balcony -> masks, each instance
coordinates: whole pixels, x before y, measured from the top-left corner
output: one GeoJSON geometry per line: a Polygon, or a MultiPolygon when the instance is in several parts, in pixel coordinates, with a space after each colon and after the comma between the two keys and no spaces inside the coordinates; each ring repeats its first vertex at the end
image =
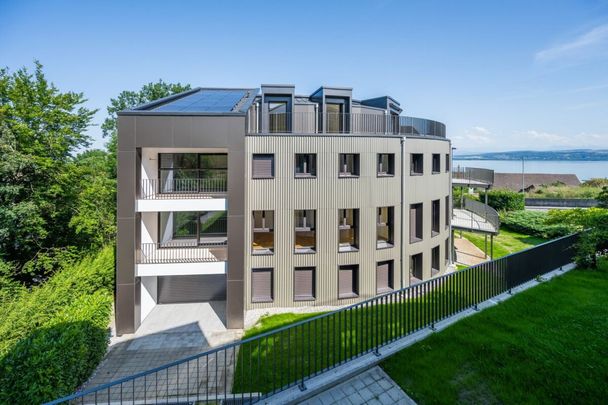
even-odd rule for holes
{"type": "Polygon", "coordinates": [[[382,114],[358,113],[334,113],[304,112],[282,113],[271,113],[261,116],[256,110],[250,109],[247,116],[247,133],[252,134],[339,134],[370,135],[423,136],[446,137],[446,130],[444,124],[436,121],[420,118],[382,114]]]}
{"type": "Polygon", "coordinates": [[[142,179],[141,184],[140,194],[139,198],[144,200],[171,199],[187,199],[210,198],[224,198],[227,191],[227,179],[223,177],[215,178],[190,178],[168,179],[161,180],[157,179],[142,179]]]}
{"type": "Polygon", "coordinates": [[[138,264],[158,264],[181,263],[195,263],[222,262],[227,260],[227,240],[220,238],[215,241],[196,242],[196,240],[172,241],[161,243],[142,243],[138,258],[138,264]]]}

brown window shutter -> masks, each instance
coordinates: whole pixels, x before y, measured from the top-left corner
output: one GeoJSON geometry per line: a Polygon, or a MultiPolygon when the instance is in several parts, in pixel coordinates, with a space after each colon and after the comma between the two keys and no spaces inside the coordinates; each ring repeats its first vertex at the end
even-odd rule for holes
{"type": "Polygon", "coordinates": [[[253,165],[252,178],[274,178],[274,155],[268,154],[258,154],[253,156],[253,165]]]}
{"type": "Polygon", "coordinates": [[[315,294],[314,291],[314,268],[305,268],[295,268],[294,285],[294,300],[307,300],[314,299],[315,294]]]}
{"type": "Polygon", "coordinates": [[[381,262],[377,264],[376,278],[377,290],[378,293],[386,292],[392,289],[391,276],[390,266],[391,262],[381,262]]]}
{"type": "Polygon", "coordinates": [[[353,272],[352,268],[345,268],[339,270],[339,292],[340,296],[347,296],[353,293],[353,287],[352,283],[353,279],[353,272]]]}
{"type": "Polygon", "coordinates": [[[260,269],[253,269],[252,272],[251,282],[252,286],[252,302],[268,302],[273,300],[272,269],[270,268],[264,268],[260,269]]]}

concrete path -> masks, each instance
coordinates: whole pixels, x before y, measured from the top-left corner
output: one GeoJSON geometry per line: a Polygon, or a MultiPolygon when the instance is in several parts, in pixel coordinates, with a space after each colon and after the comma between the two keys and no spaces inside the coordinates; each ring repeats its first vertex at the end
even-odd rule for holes
{"type": "Polygon", "coordinates": [[[490,258],[485,256],[484,252],[467,239],[458,237],[458,232],[456,231],[454,236],[454,244],[456,252],[456,263],[471,266],[490,260],[488,259],[490,258]]]}
{"type": "Polygon", "coordinates": [[[383,405],[396,404],[405,405],[416,404],[403,391],[380,367],[376,366],[336,386],[299,404],[314,405],[330,405],[334,404],[357,405],[364,404],[383,405]]]}
{"type": "MultiPolygon", "coordinates": [[[[112,338],[108,352],[87,383],[84,388],[91,388],[201,353],[210,348],[240,339],[243,333],[239,330],[227,330],[225,326],[225,302],[157,305],[145,319],[136,333],[112,338]]],[[[159,376],[153,374],[145,380],[137,381],[132,385],[102,393],[105,399],[115,400],[120,399],[124,400],[141,399],[145,396],[145,387],[150,389],[150,385],[166,387],[165,392],[172,395],[186,395],[195,389],[197,393],[207,394],[205,387],[212,386],[214,395],[231,391],[236,351],[225,358],[204,358],[163,371],[159,376]]],[[[97,401],[103,401],[102,397],[98,396],[97,401]]]]}

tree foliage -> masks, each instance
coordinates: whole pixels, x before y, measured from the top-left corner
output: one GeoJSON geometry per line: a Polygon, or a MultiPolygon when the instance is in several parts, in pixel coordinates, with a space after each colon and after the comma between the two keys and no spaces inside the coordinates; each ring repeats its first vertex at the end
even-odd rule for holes
{"type": "MultiPolygon", "coordinates": [[[[490,190],[488,193],[488,205],[498,211],[513,211],[522,210],[525,208],[525,204],[524,195],[510,190],[496,189],[498,190],[490,190]]],[[[480,194],[480,200],[482,200],[482,196],[480,194]]]]}
{"type": "Polygon", "coordinates": [[[600,208],[592,208],[588,209],[550,210],[547,224],[556,224],[567,225],[579,231],[582,231],[577,247],[577,262],[580,266],[587,267],[596,268],[597,264],[598,252],[608,249],[608,209],[600,208]]]}

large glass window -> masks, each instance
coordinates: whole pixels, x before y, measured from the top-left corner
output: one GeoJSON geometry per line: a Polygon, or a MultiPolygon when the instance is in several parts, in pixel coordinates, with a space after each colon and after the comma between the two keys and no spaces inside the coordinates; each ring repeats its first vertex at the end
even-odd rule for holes
{"type": "Polygon", "coordinates": [[[269,132],[274,133],[289,132],[289,125],[288,102],[286,101],[268,101],[269,125],[269,132]]]}
{"type": "Polygon", "coordinates": [[[435,174],[440,173],[441,169],[440,158],[440,154],[432,154],[432,173],[435,174]]]}
{"type": "Polygon", "coordinates": [[[227,154],[223,153],[161,153],[159,156],[159,176],[160,180],[159,193],[188,193],[211,192],[225,192],[227,189],[227,171],[228,165],[227,158],[227,154]]]}
{"type": "Polygon", "coordinates": [[[345,125],[344,103],[326,103],[326,112],[327,116],[326,123],[326,132],[331,133],[343,133],[345,129],[345,125]]]}
{"type": "Polygon", "coordinates": [[[423,203],[418,203],[416,204],[410,204],[410,243],[420,242],[423,238],[423,203]]]}
{"type": "Polygon", "coordinates": [[[316,249],[316,241],[315,210],[295,210],[295,244],[294,249],[295,253],[314,253],[316,249]]]}
{"type": "Polygon", "coordinates": [[[377,210],[377,248],[385,248],[392,247],[394,243],[394,207],[379,207],[377,210]]]}
{"type": "Polygon", "coordinates": [[[172,244],[181,244],[185,242],[195,245],[201,245],[210,244],[214,245],[226,243],[227,237],[227,220],[226,211],[203,211],[199,212],[161,212],[159,215],[160,222],[158,239],[161,245],[169,246],[172,244]]]}
{"type": "Polygon", "coordinates": [[[338,228],[339,232],[339,251],[342,252],[357,250],[359,243],[359,229],[358,225],[359,217],[359,209],[340,209],[339,212],[338,228]]]}
{"type": "Polygon", "coordinates": [[[423,257],[422,253],[421,253],[410,256],[410,284],[414,284],[423,280],[423,257]]]}
{"type": "Polygon", "coordinates": [[[424,172],[424,163],[423,154],[411,154],[410,170],[410,174],[413,175],[422,175],[424,172]]]}
{"type": "Polygon", "coordinates": [[[274,250],[274,211],[253,211],[253,231],[252,250],[253,254],[272,254],[274,250]]]}

